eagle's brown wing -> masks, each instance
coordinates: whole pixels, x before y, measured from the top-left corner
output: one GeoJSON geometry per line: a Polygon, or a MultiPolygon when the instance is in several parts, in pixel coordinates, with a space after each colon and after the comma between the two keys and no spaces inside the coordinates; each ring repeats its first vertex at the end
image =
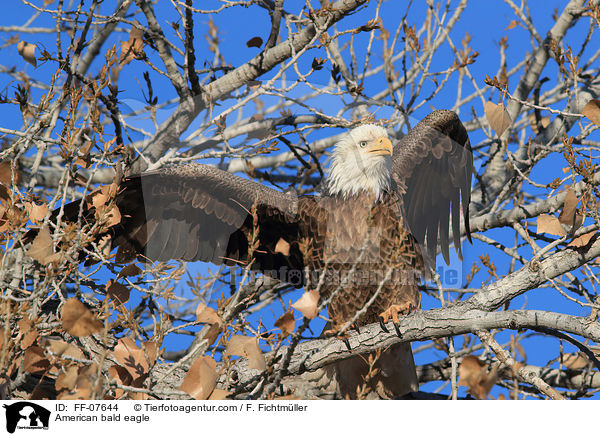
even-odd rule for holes
{"type": "MultiPolygon", "coordinates": [[[[112,239],[112,248],[117,247],[117,263],[125,263],[140,257],[156,261],[179,259],[189,261],[201,260],[216,263],[238,263],[242,265],[254,258],[253,268],[261,270],[285,267],[302,271],[303,259],[298,244],[306,227],[305,223],[313,220],[309,214],[318,212],[319,207],[311,207],[315,202],[311,196],[298,197],[291,194],[286,194],[210,166],[198,164],[185,164],[161,169],[126,178],[120,185],[115,201],[121,215],[121,222],[109,229],[112,239]],[[289,249],[276,246],[281,238],[290,245],[289,249]]],[[[65,210],[66,220],[76,221],[79,207],[79,202],[66,205],[65,210]]]]}
{"type": "Polygon", "coordinates": [[[401,195],[404,190],[403,202],[406,224],[413,235],[425,250],[430,264],[434,267],[439,234],[439,245],[445,261],[449,264],[449,238],[450,210],[454,246],[460,258],[462,258],[460,239],[460,218],[461,202],[467,237],[471,240],[469,228],[469,207],[473,162],[470,142],[465,128],[455,113],[448,110],[439,110],[430,114],[405,135],[393,149],[393,175],[401,195]]]}

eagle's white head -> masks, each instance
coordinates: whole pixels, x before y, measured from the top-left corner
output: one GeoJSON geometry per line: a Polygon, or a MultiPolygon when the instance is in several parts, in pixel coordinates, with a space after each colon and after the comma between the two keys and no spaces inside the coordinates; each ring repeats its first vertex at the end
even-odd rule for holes
{"type": "Polygon", "coordinates": [[[333,195],[339,195],[345,198],[363,193],[370,193],[375,195],[375,199],[379,200],[385,191],[390,188],[391,179],[393,146],[384,127],[371,124],[365,124],[350,130],[336,145],[332,154],[327,183],[328,191],[333,195]]]}

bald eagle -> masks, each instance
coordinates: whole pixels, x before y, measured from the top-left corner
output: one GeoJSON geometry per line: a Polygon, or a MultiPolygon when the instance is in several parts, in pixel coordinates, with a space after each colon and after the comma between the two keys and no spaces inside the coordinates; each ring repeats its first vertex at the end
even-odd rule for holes
{"type": "MultiPolygon", "coordinates": [[[[438,247],[448,264],[450,226],[455,248],[461,257],[460,216],[462,211],[467,236],[470,241],[468,212],[472,171],[471,149],[466,130],[454,112],[442,110],[431,113],[394,145],[383,127],[368,123],[352,129],[335,146],[321,194],[298,196],[276,190],[207,165],[187,164],[168,167],[125,178],[114,201],[123,219],[109,229],[117,263],[126,263],[138,258],[162,261],[171,259],[245,265],[309,290],[317,290],[321,298],[328,301],[328,313],[332,329],[340,329],[349,322],[360,326],[419,307],[420,297],[415,276],[434,266],[438,247]]],[[[410,344],[399,344],[383,352],[379,360],[380,372],[368,382],[381,397],[390,398],[418,389],[410,344]]],[[[364,383],[365,359],[352,358],[334,365],[339,391],[343,397],[355,398],[357,387],[364,383]]],[[[67,220],[76,220],[80,209],[79,202],[67,204],[64,213],[67,220]]],[[[90,210],[84,205],[86,216],[93,216],[90,210]]]]}

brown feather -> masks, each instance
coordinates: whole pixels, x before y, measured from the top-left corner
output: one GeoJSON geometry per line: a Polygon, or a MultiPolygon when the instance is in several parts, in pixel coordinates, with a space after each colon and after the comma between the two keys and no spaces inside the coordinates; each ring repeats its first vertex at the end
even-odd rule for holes
{"type": "Polygon", "coordinates": [[[460,242],[460,212],[462,208],[467,237],[471,241],[468,216],[472,175],[473,169],[471,147],[466,130],[454,112],[445,110],[440,110],[432,113],[415,126],[394,148],[394,179],[399,186],[406,186],[406,193],[403,197],[407,220],[406,224],[420,244],[426,247],[425,252],[435,254],[438,248],[438,228],[440,236],[441,250],[446,261],[448,239],[443,236],[450,223],[446,211],[451,208],[452,214],[451,221],[455,251],[462,257],[460,242]]]}

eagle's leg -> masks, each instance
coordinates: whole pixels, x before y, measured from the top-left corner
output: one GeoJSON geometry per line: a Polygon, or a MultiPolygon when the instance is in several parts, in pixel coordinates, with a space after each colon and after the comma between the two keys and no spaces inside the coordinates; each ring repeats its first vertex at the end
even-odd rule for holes
{"type": "Polygon", "coordinates": [[[351,351],[351,346],[348,337],[346,333],[342,334],[338,334],[339,330],[339,328],[327,328],[328,326],[327,324],[324,331],[323,329],[322,335],[328,338],[335,337],[336,337],[343,341],[349,351],[351,351]]]}
{"type": "MultiPolygon", "coordinates": [[[[361,399],[366,391],[364,387],[369,388],[367,398],[395,398],[409,392],[418,390],[418,382],[410,343],[402,342],[368,353],[357,354],[332,364],[331,369],[337,383],[337,391],[340,398],[361,399]]],[[[384,294],[381,299],[377,299],[357,321],[360,327],[375,322],[380,318],[385,329],[385,322],[398,317],[418,305],[418,294],[413,295],[414,288],[409,288],[407,293],[398,294],[396,285],[384,289],[392,295],[384,294]],[[409,299],[413,304],[401,304],[409,299]]],[[[334,300],[328,309],[331,323],[328,327],[339,332],[341,328],[360,311],[367,300],[371,298],[372,294],[365,294],[360,302],[356,303],[350,298],[339,298],[334,300]]],[[[353,295],[359,292],[352,290],[347,295],[353,295]]],[[[337,334],[338,339],[342,339],[344,334],[337,334]]]]}
{"type": "Polygon", "coordinates": [[[399,325],[399,314],[403,316],[411,312],[414,308],[413,302],[405,302],[401,304],[395,304],[391,305],[388,309],[383,312],[379,314],[380,324],[381,327],[384,332],[389,333],[389,331],[385,325],[391,317],[393,322],[396,333],[398,337],[402,337],[401,336],[399,325]]]}

